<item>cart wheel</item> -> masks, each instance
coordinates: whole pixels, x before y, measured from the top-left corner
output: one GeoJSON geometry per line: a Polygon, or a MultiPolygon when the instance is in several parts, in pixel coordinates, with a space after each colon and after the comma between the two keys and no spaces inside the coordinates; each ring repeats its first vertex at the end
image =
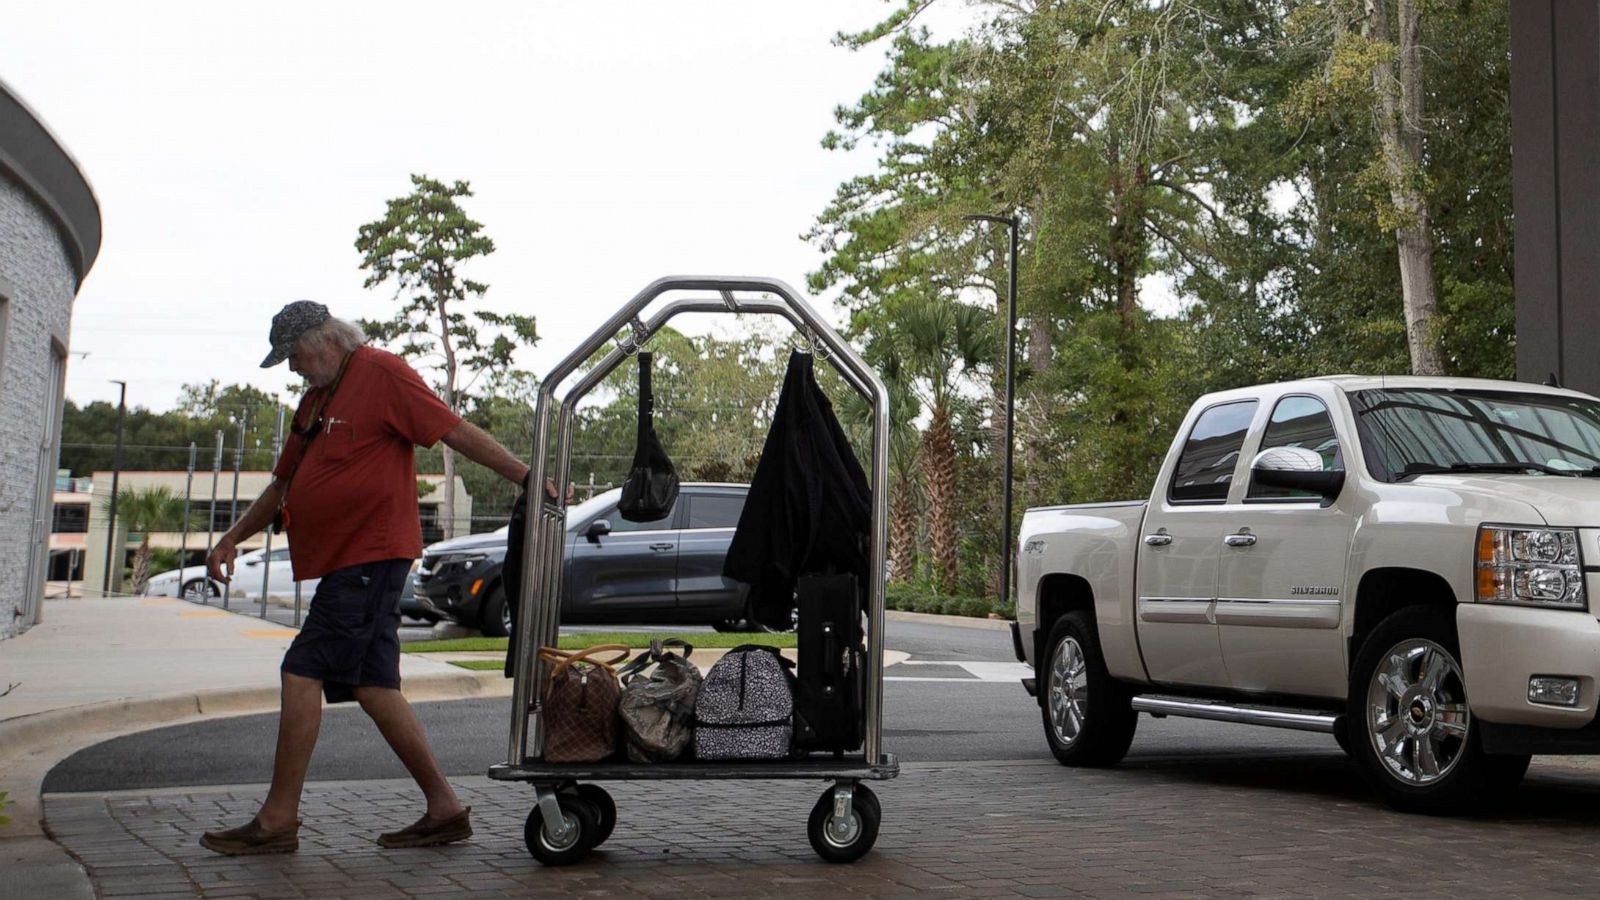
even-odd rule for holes
{"type": "Polygon", "coordinates": [[[527,817],[524,833],[525,843],[531,855],[545,866],[569,865],[580,861],[595,844],[595,836],[598,832],[598,812],[593,804],[581,796],[562,794],[557,797],[567,829],[566,834],[559,840],[552,836],[546,828],[540,807],[536,804],[527,817]]]}
{"type": "Polygon", "coordinates": [[[881,818],[881,806],[873,792],[864,785],[855,786],[848,820],[842,828],[836,826],[833,817],[835,787],[831,788],[823,794],[811,812],[808,823],[808,836],[814,849],[823,860],[834,863],[846,863],[853,862],[865,855],[873,846],[878,835],[881,818]]]}
{"type": "Polygon", "coordinates": [[[600,846],[612,835],[617,819],[617,808],[614,800],[608,792],[598,785],[592,784],[581,784],[576,787],[577,795],[593,805],[597,813],[597,827],[594,840],[591,846],[600,846]]]}

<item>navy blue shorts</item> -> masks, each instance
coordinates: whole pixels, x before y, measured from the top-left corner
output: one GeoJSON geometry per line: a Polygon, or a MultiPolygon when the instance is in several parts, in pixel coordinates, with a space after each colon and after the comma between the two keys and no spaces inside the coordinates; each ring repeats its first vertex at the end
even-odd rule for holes
{"type": "Polygon", "coordinates": [[[327,703],[349,702],[354,699],[353,688],[364,686],[399,689],[400,685],[398,631],[401,615],[397,604],[412,560],[402,559],[365,563],[339,569],[321,578],[313,597],[306,620],[285,655],[281,668],[286,673],[322,680],[327,703]]]}

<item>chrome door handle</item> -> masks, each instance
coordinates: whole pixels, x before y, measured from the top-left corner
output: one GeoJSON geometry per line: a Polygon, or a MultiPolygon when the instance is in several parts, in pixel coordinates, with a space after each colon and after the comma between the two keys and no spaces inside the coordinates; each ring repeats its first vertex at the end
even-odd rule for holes
{"type": "Polygon", "coordinates": [[[1172,542],[1172,535],[1164,533],[1148,534],[1144,538],[1144,543],[1149,546],[1154,547],[1169,546],[1172,542]]]}
{"type": "Polygon", "coordinates": [[[672,549],[675,544],[668,542],[662,543],[653,543],[649,545],[650,549],[659,551],[672,549]]]}
{"type": "Polygon", "coordinates": [[[1247,547],[1254,546],[1257,542],[1257,536],[1246,532],[1225,535],[1224,542],[1228,547],[1247,547]]]}

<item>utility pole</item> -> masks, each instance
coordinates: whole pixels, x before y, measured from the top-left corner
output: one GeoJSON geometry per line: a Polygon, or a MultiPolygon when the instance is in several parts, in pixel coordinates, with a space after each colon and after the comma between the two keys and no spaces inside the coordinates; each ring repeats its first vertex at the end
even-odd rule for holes
{"type": "MultiPolygon", "coordinates": [[[[260,617],[266,618],[267,596],[270,578],[273,534],[275,529],[269,524],[266,533],[262,567],[263,573],[260,606],[260,617]]],[[[278,459],[282,446],[282,437],[285,419],[285,408],[278,402],[277,419],[273,447],[273,460],[272,469],[276,469],[278,459]]]]}
{"type": "Polygon", "coordinates": [[[968,215],[965,219],[1006,225],[1009,230],[1009,238],[1005,384],[1004,452],[1002,474],[1003,492],[1001,570],[1001,586],[1000,601],[1003,605],[1011,602],[1012,544],[1012,497],[1014,398],[1015,387],[1014,374],[1019,219],[1015,216],[968,215]]]}
{"type": "Polygon", "coordinates": [[[109,595],[110,581],[113,563],[117,566],[120,575],[121,561],[120,554],[113,555],[114,544],[117,522],[117,511],[120,471],[122,460],[123,433],[125,416],[126,381],[111,380],[120,386],[118,410],[115,433],[115,444],[106,547],[106,566],[103,576],[101,597],[109,595]]]}
{"type": "MultiPolygon", "coordinates": [[[[184,584],[182,572],[186,565],[187,538],[189,533],[190,526],[192,491],[192,483],[197,461],[197,446],[195,442],[191,442],[189,449],[189,455],[186,473],[185,501],[182,522],[182,528],[180,545],[178,593],[182,597],[184,584]]],[[[202,592],[202,598],[206,594],[203,581],[202,592]]]]}
{"type": "MultiPolygon", "coordinates": [[[[213,458],[213,481],[211,491],[211,498],[208,509],[206,556],[208,560],[212,549],[215,536],[216,505],[223,450],[224,433],[220,429],[215,432],[215,448],[213,458]]],[[[223,585],[222,598],[224,609],[228,609],[228,596],[230,585],[223,585]]],[[[209,568],[206,575],[204,596],[209,597],[210,579],[209,568]]]]}
{"type": "MultiPolygon", "coordinates": [[[[245,424],[250,418],[250,410],[246,410],[238,416],[238,444],[234,444],[234,501],[227,506],[227,527],[232,528],[238,520],[238,471],[245,463],[245,424]]],[[[234,583],[230,581],[222,593],[222,609],[227,609],[227,603],[234,595],[234,583]]]]}

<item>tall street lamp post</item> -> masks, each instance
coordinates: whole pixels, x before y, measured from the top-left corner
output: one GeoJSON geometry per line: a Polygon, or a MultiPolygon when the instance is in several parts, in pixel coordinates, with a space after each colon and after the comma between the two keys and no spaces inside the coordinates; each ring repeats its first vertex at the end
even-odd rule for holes
{"type": "Polygon", "coordinates": [[[113,463],[113,475],[109,508],[108,531],[106,543],[106,566],[103,577],[102,596],[108,595],[113,562],[120,568],[121,562],[113,557],[113,548],[116,531],[119,482],[122,457],[123,431],[125,415],[126,381],[111,380],[120,386],[120,391],[115,434],[115,445],[113,463]]]}
{"type": "Polygon", "coordinates": [[[1018,220],[1017,216],[967,215],[964,219],[1005,225],[1009,230],[1009,239],[1005,381],[1004,450],[1002,471],[1003,499],[1001,591],[1001,604],[1011,602],[1012,544],[1012,498],[1014,395],[1015,383],[1014,376],[1018,247],[1018,220]]]}

